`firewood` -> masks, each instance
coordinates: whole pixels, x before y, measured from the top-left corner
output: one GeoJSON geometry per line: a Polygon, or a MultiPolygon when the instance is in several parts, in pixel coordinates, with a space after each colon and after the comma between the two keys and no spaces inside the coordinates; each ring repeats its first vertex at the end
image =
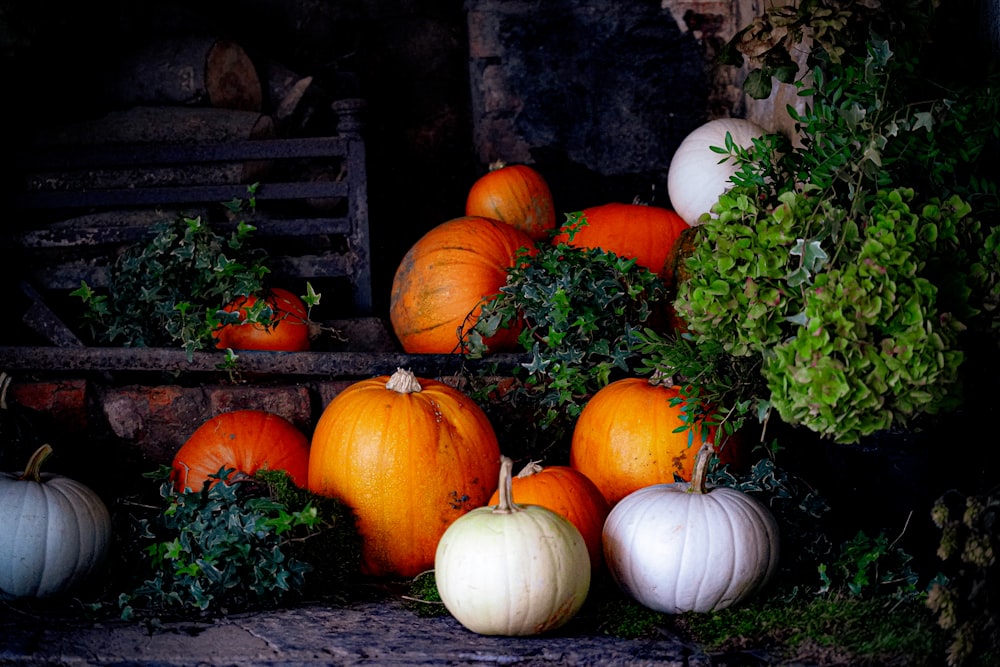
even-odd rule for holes
{"type": "Polygon", "coordinates": [[[255,65],[241,46],[231,40],[208,38],[189,38],[185,39],[154,41],[142,49],[123,57],[109,79],[107,86],[110,98],[123,107],[142,105],[162,105],[203,106],[250,111],[260,111],[262,107],[262,87],[255,65]]]}

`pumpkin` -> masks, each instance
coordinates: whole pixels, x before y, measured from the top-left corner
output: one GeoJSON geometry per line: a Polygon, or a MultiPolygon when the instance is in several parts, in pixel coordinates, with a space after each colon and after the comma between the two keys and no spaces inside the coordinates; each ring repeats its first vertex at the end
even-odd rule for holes
{"type": "MultiPolygon", "coordinates": [[[[390,320],[394,332],[406,353],[459,353],[462,335],[474,326],[484,300],[495,297],[507,280],[507,269],[514,265],[519,249],[535,252],[533,242],[525,233],[504,222],[481,217],[465,216],[442,223],[425,234],[405,254],[394,276],[390,301],[390,320]]],[[[520,330],[516,327],[502,330],[484,341],[491,351],[509,351],[515,348],[520,330]]]]}
{"type": "Polygon", "coordinates": [[[556,243],[566,243],[573,247],[592,249],[598,248],[628,259],[635,259],[637,264],[657,274],[662,270],[668,254],[677,237],[687,226],[683,219],[674,212],[665,208],[642,204],[611,203],[584,209],[581,213],[587,224],[580,225],[572,236],[565,227],[552,239],[556,243]]]}
{"type": "Polygon", "coordinates": [[[691,226],[699,224],[702,214],[710,214],[712,208],[722,194],[732,186],[731,178],[740,168],[735,162],[711,150],[712,146],[722,148],[726,146],[727,132],[735,145],[745,148],[751,148],[754,138],[763,137],[764,131],[757,123],[739,118],[721,118],[709,121],[690,132],[680,143],[671,160],[668,170],[668,195],[673,209],[691,226]]]}
{"type": "Polygon", "coordinates": [[[238,298],[223,308],[225,312],[233,313],[238,312],[241,323],[222,324],[213,334],[216,340],[216,349],[282,351],[296,352],[310,350],[310,325],[307,308],[298,296],[282,288],[271,288],[263,298],[267,307],[272,311],[272,317],[267,325],[256,322],[246,323],[247,315],[258,303],[258,297],[253,295],[238,298]]]}
{"type": "Polygon", "coordinates": [[[499,479],[499,502],[495,505],[474,509],[451,524],[441,537],[435,553],[434,568],[437,589],[446,608],[464,627],[479,634],[517,636],[540,634],[563,626],[577,614],[587,597],[591,578],[590,557],[582,535],[572,522],[550,509],[537,505],[515,503],[511,482],[512,460],[503,456],[499,479]]]}
{"type": "Polygon", "coordinates": [[[680,234],[671,248],[660,275],[662,281],[670,296],[666,301],[666,316],[669,328],[678,333],[688,333],[687,322],[677,313],[674,302],[680,285],[688,279],[690,273],[685,264],[685,260],[696,250],[700,235],[698,227],[689,227],[680,234]]]}
{"type": "MultiPolygon", "coordinates": [[[[536,462],[528,462],[512,480],[513,491],[521,504],[539,505],[554,511],[569,520],[580,532],[587,546],[593,572],[602,566],[603,559],[601,541],[601,532],[610,508],[604,496],[594,483],[581,472],[571,467],[558,465],[544,467],[536,462]]],[[[499,488],[488,501],[491,506],[499,503],[499,488]]]]}
{"type": "Polygon", "coordinates": [[[217,475],[223,466],[251,476],[259,469],[285,470],[296,485],[304,487],[308,478],[309,438],[283,416],[260,410],[237,410],[219,414],[202,423],[179,449],[173,458],[171,475],[176,491],[201,491],[211,475],[217,475]]]}
{"type": "Polygon", "coordinates": [[[313,434],[308,473],[308,488],[317,494],[336,497],[354,509],[362,541],[361,570],[370,575],[411,577],[432,567],[437,543],[447,526],[467,511],[485,504],[496,487],[500,454],[496,435],[485,413],[469,396],[439,381],[418,378],[408,370],[398,370],[392,375],[358,381],[334,397],[324,409],[313,434]]]}
{"type": "Polygon", "coordinates": [[[46,443],[33,452],[23,473],[0,473],[0,599],[55,597],[65,593],[93,576],[105,560],[109,548],[111,533],[111,520],[107,507],[98,495],[84,484],[62,475],[40,472],[41,465],[53,451],[46,443]]]}
{"type": "Polygon", "coordinates": [[[556,214],[552,195],[548,184],[539,172],[526,165],[506,165],[502,161],[491,164],[488,172],[475,181],[468,194],[465,210],[465,215],[490,218],[502,221],[519,229],[535,241],[546,239],[556,225],[556,214]]]}
{"type": "Polygon", "coordinates": [[[648,486],[629,494],[611,510],[604,527],[603,540],[606,563],[612,578],[625,593],[647,608],[666,613],[709,612],[725,609],[760,590],[776,571],[780,549],[778,524],[768,508],[749,495],[728,487],[708,488],[705,480],[713,449],[706,443],[700,449],[692,481],[648,486]]]}
{"type": "MultiPolygon", "coordinates": [[[[658,377],[650,379],[626,378],[610,383],[595,393],[581,411],[571,437],[569,463],[595,483],[612,506],[629,493],[644,486],[674,481],[675,476],[690,481],[696,454],[702,443],[700,423],[694,429],[675,432],[684,425],[683,411],[688,408],[685,403],[670,404],[680,397],[680,387],[662,385],[658,377]]],[[[732,459],[735,440],[730,440],[721,448],[720,459],[727,462],[732,459]]],[[[717,429],[713,426],[708,429],[708,441],[714,440],[717,429]]]]}

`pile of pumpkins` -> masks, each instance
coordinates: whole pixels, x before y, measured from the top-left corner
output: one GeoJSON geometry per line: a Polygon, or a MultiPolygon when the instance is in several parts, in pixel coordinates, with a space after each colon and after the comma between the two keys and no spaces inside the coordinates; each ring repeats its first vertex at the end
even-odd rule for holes
{"type": "MultiPolygon", "coordinates": [[[[412,577],[432,568],[446,609],[467,629],[489,635],[533,635],[561,627],[583,607],[594,573],[605,570],[624,592],[651,609],[671,613],[724,609],[759,590],[776,571],[779,547],[776,520],[762,503],[732,488],[710,488],[705,481],[710,461],[717,453],[712,432],[703,440],[691,431],[678,433],[683,405],[671,405],[678,388],[632,377],[606,385],[587,402],[572,436],[569,465],[527,464],[516,476],[484,411],[459,388],[400,369],[390,375],[355,382],[327,404],[310,438],[281,416],[255,409],[222,413],[200,425],[174,456],[171,478],[177,490],[199,491],[223,465],[251,475],[260,468],[287,470],[293,482],[318,494],[337,497],[353,508],[362,540],[362,572],[373,577],[412,577]]],[[[397,273],[392,296],[392,322],[407,352],[452,352],[472,306],[497,290],[518,250],[557,236],[551,196],[540,174],[525,165],[492,169],[470,192],[467,215],[434,228],[413,247],[397,273]]],[[[94,572],[106,554],[111,529],[107,510],[93,492],[66,478],[38,473],[47,451],[42,448],[21,473],[0,476],[0,597],[44,597],[62,594],[94,572]]],[[[619,252],[658,272],[671,248],[663,245],[706,211],[686,214],[634,204],[610,204],[585,211],[588,222],[573,243],[619,252]]],[[[305,320],[294,303],[279,302],[274,310],[294,310],[294,321],[305,320]]],[[[671,167],[671,175],[685,147],[683,143],[671,167]]],[[[713,154],[710,169],[724,167],[713,154]]],[[[721,145],[717,137],[702,146],[721,145]]]]}

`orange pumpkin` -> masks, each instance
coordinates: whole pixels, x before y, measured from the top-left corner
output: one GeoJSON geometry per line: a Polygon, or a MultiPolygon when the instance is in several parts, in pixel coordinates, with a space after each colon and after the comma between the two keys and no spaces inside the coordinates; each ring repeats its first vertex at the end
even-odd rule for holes
{"type": "Polygon", "coordinates": [[[635,259],[637,264],[659,274],[676,239],[688,226],[681,217],[669,209],[641,204],[611,203],[585,209],[581,213],[587,224],[579,226],[572,238],[564,227],[554,238],[555,243],[564,242],[574,247],[593,249],[598,248],[625,258],[635,259]]]}
{"type": "Polygon", "coordinates": [[[685,259],[691,255],[697,247],[701,227],[690,227],[682,231],[672,246],[663,267],[660,277],[669,293],[669,297],[666,301],[666,315],[669,328],[678,333],[688,333],[687,323],[677,312],[673,305],[680,285],[688,279],[689,272],[685,264],[685,259]]]}
{"type": "Polygon", "coordinates": [[[271,288],[264,297],[267,306],[273,313],[270,323],[266,326],[260,323],[245,323],[247,312],[257,304],[258,297],[254,296],[241,297],[224,307],[225,312],[239,312],[241,324],[225,324],[215,331],[216,347],[220,349],[283,351],[305,351],[310,349],[310,326],[306,307],[300,298],[287,290],[280,288],[271,288]]]}
{"type": "MultiPolygon", "coordinates": [[[[569,466],[552,466],[544,467],[535,462],[529,462],[512,480],[513,495],[520,505],[541,505],[568,519],[580,532],[587,546],[593,572],[603,564],[603,550],[601,536],[604,522],[610,511],[610,506],[599,488],[583,473],[569,466]]],[[[489,505],[499,504],[499,489],[490,498],[489,505]]]]}
{"type": "MultiPolygon", "coordinates": [[[[686,481],[691,479],[695,456],[703,442],[700,436],[700,427],[680,432],[674,431],[683,425],[682,414],[685,404],[671,405],[671,401],[681,395],[678,386],[666,386],[640,378],[626,378],[611,383],[595,393],[584,407],[574,428],[570,449],[570,465],[583,473],[595,483],[612,506],[631,492],[643,487],[661,483],[673,483],[675,474],[686,481]]],[[[720,450],[720,461],[728,462],[734,448],[728,443],[720,450]]],[[[711,426],[708,439],[714,442],[717,430],[711,426]]]]}
{"type": "Polygon", "coordinates": [[[466,215],[484,217],[500,220],[519,229],[536,241],[546,239],[557,224],[553,199],[549,186],[541,174],[531,167],[524,165],[508,165],[498,162],[490,165],[490,170],[475,182],[468,193],[465,211],[466,215]]]}
{"type": "Polygon", "coordinates": [[[485,413],[466,394],[438,381],[416,378],[410,371],[400,370],[394,374],[356,382],[332,399],[323,412],[313,434],[307,485],[314,493],[337,497],[354,509],[362,544],[362,571],[369,575],[411,577],[432,567],[439,538],[453,521],[470,510],[484,505],[496,488],[501,463],[497,438],[485,413]]]}
{"type": "MultiPolygon", "coordinates": [[[[506,282],[508,268],[514,265],[519,248],[535,252],[534,244],[525,233],[503,222],[481,217],[465,216],[442,223],[428,232],[411,247],[402,260],[395,274],[390,298],[390,321],[396,335],[406,353],[457,353],[461,351],[459,332],[465,333],[474,325],[484,299],[494,297],[506,282]]],[[[491,351],[509,351],[515,348],[519,329],[504,329],[485,341],[491,351]]]]}
{"type": "Polygon", "coordinates": [[[309,439],[285,417],[260,410],[237,410],[220,414],[208,420],[198,427],[176,453],[172,463],[171,477],[176,490],[201,491],[209,476],[217,474],[222,466],[250,475],[260,469],[285,470],[295,484],[304,487],[308,478],[309,439]]]}

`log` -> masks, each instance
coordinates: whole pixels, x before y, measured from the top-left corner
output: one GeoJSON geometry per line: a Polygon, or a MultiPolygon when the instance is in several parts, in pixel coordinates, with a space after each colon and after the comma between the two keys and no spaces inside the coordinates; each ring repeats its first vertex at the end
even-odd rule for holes
{"type": "MultiPolygon", "coordinates": [[[[164,143],[199,144],[273,138],[274,124],[272,118],[257,112],[210,108],[160,107],[136,107],[125,111],[113,112],[103,117],[57,128],[41,130],[36,138],[35,147],[75,147],[164,143]]],[[[76,170],[63,169],[39,171],[28,174],[25,184],[26,190],[34,192],[53,192],[140,187],[179,186],[214,184],[246,184],[261,180],[265,175],[269,165],[265,160],[203,164],[166,165],[160,166],[99,167],[76,170]]]]}
{"type": "Polygon", "coordinates": [[[185,39],[153,41],[143,48],[122,58],[106,85],[109,98],[121,106],[156,105],[206,106],[247,111],[261,111],[263,93],[260,78],[252,61],[240,45],[230,40],[210,38],[189,38],[185,39]]]}

